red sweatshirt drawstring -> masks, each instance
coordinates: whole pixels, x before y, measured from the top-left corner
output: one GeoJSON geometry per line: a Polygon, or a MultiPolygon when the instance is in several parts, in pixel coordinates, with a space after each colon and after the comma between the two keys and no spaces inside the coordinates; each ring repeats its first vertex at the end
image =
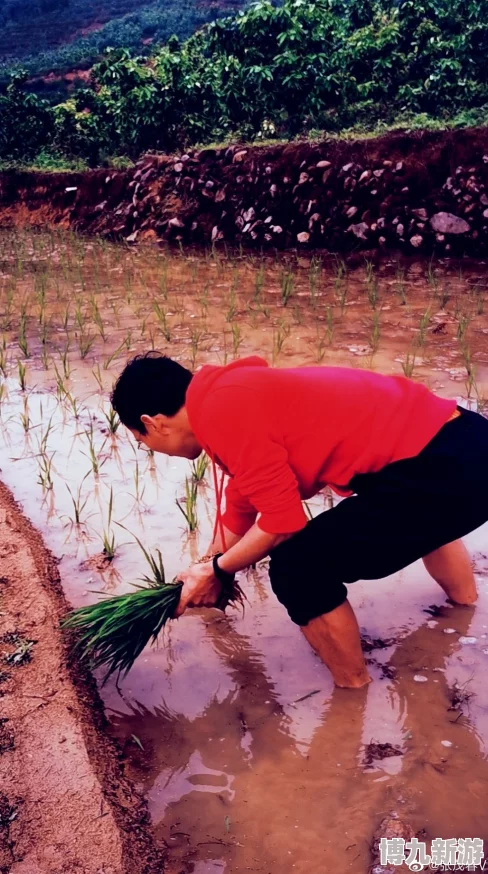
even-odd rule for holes
{"type": "Polygon", "coordinates": [[[222,502],[225,473],[223,470],[221,473],[220,483],[218,482],[216,466],[214,459],[211,457],[214,485],[216,496],[216,515],[213,532],[213,542],[215,539],[219,528],[223,550],[226,551],[226,544],[222,516],[222,512],[221,508],[222,502]]]}

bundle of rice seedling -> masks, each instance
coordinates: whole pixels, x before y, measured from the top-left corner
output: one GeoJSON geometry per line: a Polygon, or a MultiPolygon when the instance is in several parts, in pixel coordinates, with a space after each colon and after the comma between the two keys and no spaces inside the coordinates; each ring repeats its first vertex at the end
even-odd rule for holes
{"type": "MultiPolygon", "coordinates": [[[[145,575],[140,582],[146,585],[132,584],[138,591],[106,598],[94,604],[71,611],[61,622],[62,627],[73,631],[78,635],[73,648],[80,658],[88,660],[91,668],[108,667],[102,682],[102,686],[114,672],[118,673],[118,679],[127,675],[137,658],[149,642],[154,643],[168,621],[172,619],[180,598],[183,583],[176,580],[170,583],[166,582],[163,562],[160,550],[156,550],[156,557],[147,551],[136,537],[151,570],[151,574],[145,575]]],[[[223,588],[217,607],[223,609],[230,603],[243,603],[244,595],[238,584],[234,582],[231,587],[223,588]]],[[[206,556],[200,562],[207,561],[211,558],[206,556]]]]}

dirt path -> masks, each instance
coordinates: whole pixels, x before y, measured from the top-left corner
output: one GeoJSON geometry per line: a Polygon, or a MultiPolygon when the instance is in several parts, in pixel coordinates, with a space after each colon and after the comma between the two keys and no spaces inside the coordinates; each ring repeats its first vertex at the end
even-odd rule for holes
{"type": "Polygon", "coordinates": [[[70,660],[59,631],[59,618],[67,609],[55,561],[45,548],[41,538],[20,511],[7,489],[0,484],[0,841],[0,874],[155,874],[163,870],[163,859],[153,844],[145,802],[125,776],[119,750],[104,732],[105,719],[94,681],[70,660]]]}

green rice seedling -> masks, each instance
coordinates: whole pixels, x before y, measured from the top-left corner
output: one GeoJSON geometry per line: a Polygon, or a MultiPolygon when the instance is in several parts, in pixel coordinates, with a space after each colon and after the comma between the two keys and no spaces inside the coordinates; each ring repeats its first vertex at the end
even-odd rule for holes
{"type": "Polygon", "coordinates": [[[65,310],[63,318],[63,323],[62,321],[64,331],[67,333],[69,321],[70,309],[70,303],[68,303],[65,310]]]}
{"type": "Polygon", "coordinates": [[[317,323],[316,330],[316,338],[315,342],[316,356],[315,356],[317,363],[321,363],[324,359],[326,348],[326,344],[325,335],[320,332],[319,326],[317,323]]]}
{"type": "MultiPolygon", "coordinates": [[[[141,578],[142,585],[133,582],[136,592],[105,598],[92,605],[71,611],[62,621],[61,626],[78,634],[74,649],[82,660],[88,660],[92,669],[102,667],[107,669],[102,681],[102,686],[112,674],[117,673],[117,681],[128,674],[137,658],[149,643],[154,644],[168,621],[173,618],[181,593],[182,583],[176,580],[171,583],[166,582],[163,560],[159,548],[152,554],[135,538],[143,553],[150,571],[141,578]]],[[[244,596],[239,586],[234,582],[231,586],[222,588],[222,594],[217,606],[223,610],[229,603],[244,603],[244,596]]]]}
{"type": "Polygon", "coordinates": [[[254,289],[254,293],[253,297],[254,301],[260,301],[262,292],[264,286],[265,278],[265,267],[263,263],[261,263],[255,275],[254,289]]]}
{"type": "Polygon", "coordinates": [[[290,333],[291,327],[285,323],[283,319],[281,319],[276,329],[273,333],[273,345],[272,356],[273,364],[277,360],[283,349],[286,340],[290,333]]]}
{"type": "Polygon", "coordinates": [[[203,289],[202,295],[197,299],[200,305],[202,318],[204,319],[208,316],[209,298],[209,284],[208,282],[204,284],[203,289]]]}
{"type": "Polygon", "coordinates": [[[198,355],[199,345],[203,335],[202,331],[196,328],[192,328],[190,334],[190,365],[192,370],[195,370],[197,355],[198,355]]]}
{"type": "Polygon", "coordinates": [[[114,533],[111,527],[113,510],[113,489],[111,486],[108,508],[107,526],[104,528],[102,536],[103,548],[103,554],[109,562],[112,562],[116,553],[116,542],[114,533]]]}
{"type": "Polygon", "coordinates": [[[371,337],[370,342],[373,356],[375,354],[379,346],[380,334],[380,315],[378,311],[373,312],[371,337]]]}
{"type": "Polygon", "coordinates": [[[104,386],[102,374],[101,372],[99,363],[97,361],[97,363],[96,367],[92,369],[92,372],[96,380],[99,387],[102,392],[104,391],[104,386]]]}
{"type": "Polygon", "coordinates": [[[476,370],[472,360],[471,350],[467,342],[463,342],[461,346],[461,351],[464,367],[465,367],[467,376],[465,382],[467,397],[470,398],[472,394],[473,390],[476,386],[476,370]]]}
{"type": "Polygon", "coordinates": [[[240,327],[238,323],[234,322],[231,325],[232,338],[233,354],[234,359],[237,358],[239,348],[242,344],[243,340],[240,327]]]}
{"type": "Polygon", "coordinates": [[[205,478],[208,468],[210,461],[208,455],[204,452],[202,452],[196,461],[192,461],[192,478],[194,482],[198,484],[203,482],[205,478]]]}
{"type": "Polygon", "coordinates": [[[403,265],[399,264],[397,265],[395,286],[396,292],[400,296],[401,304],[406,306],[407,300],[405,291],[406,287],[405,270],[403,265]]]}
{"type": "Polygon", "coordinates": [[[30,431],[31,421],[29,413],[28,400],[25,395],[23,402],[23,410],[20,416],[20,421],[24,431],[26,435],[30,431]]]}
{"type": "Polygon", "coordinates": [[[120,418],[114,409],[111,406],[108,411],[109,412],[103,411],[103,414],[107,422],[109,432],[113,437],[116,434],[121,424],[120,418]]]}
{"type": "Polygon", "coordinates": [[[96,337],[83,329],[79,332],[78,341],[78,346],[81,359],[85,359],[90,351],[95,341],[96,337]]]}
{"type": "Polygon", "coordinates": [[[327,341],[329,346],[333,344],[334,330],[334,323],[332,307],[328,306],[326,309],[327,333],[327,341]]]}
{"type": "Polygon", "coordinates": [[[82,518],[83,511],[85,510],[89,496],[83,496],[82,491],[83,483],[86,478],[86,474],[74,495],[73,493],[68,485],[66,483],[66,487],[70,495],[73,506],[73,516],[71,519],[72,524],[78,528],[85,524],[82,518]]]}
{"type": "Polygon", "coordinates": [[[450,299],[450,286],[448,280],[446,279],[443,284],[441,290],[436,289],[436,293],[439,301],[439,305],[441,310],[445,310],[446,306],[450,299]]]}
{"type": "Polygon", "coordinates": [[[405,376],[409,378],[412,378],[415,366],[416,358],[416,350],[414,345],[411,350],[408,351],[404,361],[402,361],[402,369],[405,376]]]}
{"type": "Polygon", "coordinates": [[[459,319],[457,327],[457,337],[460,343],[463,344],[465,340],[467,332],[471,319],[471,317],[467,314],[463,314],[459,319]]]}
{"type": "Polygon", "coordinates": [[[45,370],[49,370],[49,350],[48,346],[41,346],[41,362],[44,369],[45,370]]]}
{"type": "Polygon", "coordinates": [[[18,360],[18,373],[20,390],[25,393],[27,385],[26,380],[27,369],[25,365],[20,358],[18,360]]]}
{"type": "Polygon", "coordinates": [[[167,315],[165,310],[159,306],[159,304],[156,300],[153,304],[153,311],[155,312],[158,322],[159,326],[164,337],[167,343],[171,341],[171,333],[167,321],[167,315]]]}
{"type": "Polygon", "coordinates": [[[0,385],[0,407],[6,395],[6,386],[5,382],[1,382],[0,385]]]}
{"type": "Polygon", "coordinates": [[[140,468],[139,463],[136,456],[135,463],[134,477],[135,495],[135,499],[136,503],[141,503],[145,489],[145,487],[141,488],[140,468]]]}
{"type": "Polygon", "coordinates": [[[322,262],[320,258],[313,256],[310,263],[309,272],[309,283],[310,299],[312,307],[315,309],[317,305],[317,300],[318,292],[317,292],[319,280],[322,269],[322,262]]]}
{"type": "Polygon", "coordinates": [[[94,323],[98,329],[101,339],[105,342],[107,338],[105,327],[102,316],[99,309],[98,305],[95,300],[92,303],[92,319],[94,323]]]}
{"type": "Polygon", "coordinates": [[[67,389],[63,375],[59,371],[59,370],[55,361],[53,361],[53,366],[56,377],[56,395],[61,402],[67,393],[67,389]]]}
{"type": "Polygon", "coordinates": [[[187,477],[185,480],[185,497],[180,500],[176,499],[176,504],[186,521],[189,531],[192,532],[198,528],[197,507],[198,487],[196,482],[191,478],[187,477]]]}
{"type": "Polygon", "coordinates": [[[282,306],[287,306],[288,303],[294,292],[295,282],[293,273],[290,269],[286,269],[281,272],[280,281],[282,306]]]}
{"type": "Polygon", "coordinates": [[[88,453],[83,453],[90,461],[92,470],[95,476],[99,475],[100,468],[105,461],[100,462],[99,455],[103,450],[106,440],[104,440],[99,450],[96,449],[94,439],[93,421],[90,421],[90,427],[85,432],[88,442],[88,453]]]}
{"type": "Polygon", "coordinates": [[[78,299],[76,302],[75,312],[74,325],[81,331],[83,331],[84,323],[84,317],[81,308],[80,302],[78,299]]]}
{"type": "Polygon", "coordinates": [[[344,260],[335,255],[334,264],[335,284],[337,289],[338,284],[342,283],[347,275],[347,266],[344,260]]]}
{"type": "Polygon", "coordinates": [[[60,353],[60,357],[63,367],[64,379],[69,380],[72,372],[70,366],[69,357],[70,343],[68,339],[63,350],[60,353]]]}
{"type": "Polygon", "coordinates": [[[70,410],[75,420],[79,419],[83,408],[79,404],[78,399],[70,392],[66,390],[64,397],[65,402],[70,410]]]}
{"type": "Polygon", "coordinates": [[[420,346],[423,346],[425,341],[425,333],[431,317],[431,309],[432,308],[428,307],[421,316],[419,323],[419,329],[418,342],[420,346]]]}
{"type": "Polygon", "coordinates": [[[476,314],[481,316],[484,312],[484,305],[485,301],[484,296],[480,295],[477,297],[476,304],[476,314]]]}
{"type": "MultiPolygon", "coordinates": [[[[122,342],[111,354],[104,362],[103,369],[106,370],[110,367],[111,363],[115,360],[122,351],[126,345],[125,338],[122,342]]],[[[154,345],[152,348],[154,349],[154,345]]]]}
{"type": "Polygon", "coordinates": [[[38,460],[38,482],[46,492],[52,490],[54,485],[52,477],[52,463],[55,452],[50,455],[45,451],[41,451],[38,460]]]}
{"type": "Polygon", "coordinates": [[[378,280],[374,270],[374,266],[372,262],[367,259],[365,263],[367,290],[368,300],[372,309],[376,310],[378,299],[378,280]]]}
{"type": "MultiPolygon", "coordinates": [[[[47,453],[47,443],[49,436],[53,429],[52,421],[53,417],[49,421],[45,432],[41,432],[39,444],[39,451],[42,453],[47,453]]],[[[42,420],[42,414],[41,417],[42,420]]]]}
{"type": "Polygon", "coordinates": [[[5,334],[2,335],[2,340],[0,344],[0,369],[1,373],[5,376],[7,375],[7,342],[5,334]]]}
{"type": "Polygon", "coordinates": [[[237,314],[237,310],[236,293],[234,288],[232,287],[229,294],[229,306],[226,315],[226,322],[233,322],[237,314]]]}
{"type": "Polygon", "coordinates": [[[19,326],[18,343],[20,349],[25,358],[29,358],[30,356],[27,334],[27,315],[24,309],[21,313],[19,326]]]}

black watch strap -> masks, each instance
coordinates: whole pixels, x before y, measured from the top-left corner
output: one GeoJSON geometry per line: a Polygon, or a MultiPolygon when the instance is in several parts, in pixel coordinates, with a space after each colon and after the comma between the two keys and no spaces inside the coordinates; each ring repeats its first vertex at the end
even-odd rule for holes
{"type": "Polygon", "coordinates": [[[234,581],[235,575],[227,572],[219,567],[218,560],[224,553],[217,553],[213,558],[213,568],[215,577],[224,585],[231,585],[234,581]]]}

